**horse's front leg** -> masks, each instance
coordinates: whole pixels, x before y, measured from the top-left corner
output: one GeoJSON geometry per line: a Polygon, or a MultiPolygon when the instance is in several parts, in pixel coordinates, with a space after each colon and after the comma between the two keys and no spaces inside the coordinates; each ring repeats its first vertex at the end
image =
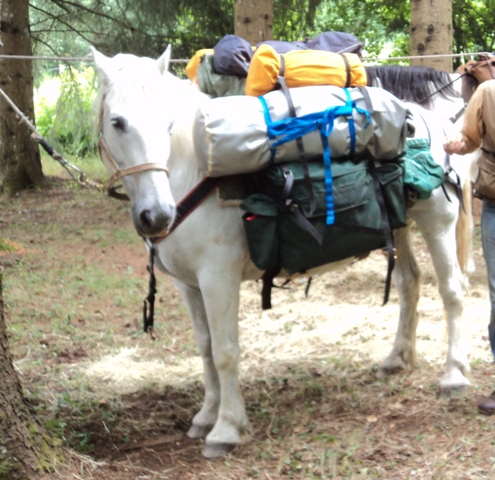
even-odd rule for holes
{"type": "Polygon", "coordinates": [[[213,428],[207,436],[202,454],[208,458],[222,457],[229,453],[239,444],[248,426],[248,421],[238,379],[238,368],[240,353],[238,337],[238,315],[240,292],[240,274],[236,276],[235,269],[231,264],[229,274],[225,268],[217,271],[200,275],[200,288],[206,310],[211,341],[211,351],[220,389],[220,400],[217,419],[213,428]]]}
{"type": "Polygon", "coordinates": [[[418,322],[417,309],[419,298],[421,276],[412,249],[410,234],[410,226],[395,231],[394,238],[398,254],[394,270],[394,280],[398,292],[400,304],[400,313],[399,322],[392,351],[381,364],[378,373],[378,377],[384,377],[413,366],[416,360],[416,331],[418,322]]]}
{"type": "Polygon", "coordinates": [[[218,417],[218,410],[220,402],[220,385],[217,372],[214,364],[211,343],[211,337],[203,298],[199,288],[191,287],[179,281],[175,280],[177,286],[184,301],[193,325],[197,345],[203,363],[205,395],[202,407],[198,413],[194,416],[191,427],[188,431],[189,438],[205,438],[216,422],[218,417]]]}

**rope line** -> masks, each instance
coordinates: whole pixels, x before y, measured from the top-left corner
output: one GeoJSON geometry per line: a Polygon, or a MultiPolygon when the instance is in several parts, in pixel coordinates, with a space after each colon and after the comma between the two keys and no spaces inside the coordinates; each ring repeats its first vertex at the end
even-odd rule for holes
{"type": "Polygon", "coordinates": [[[494,55],[494,52],[470,52],[472,53],[449,54],[433,54],[429,55],[409,56],[387,57],[375,57],[377,58],[370,57],[366,57],[361,60],[368,61],[385,61],[396,60],[419,59],[437,58],[450,57],[459,57],[481,55],[485,55],[490,56],[494,55]]]}
{"type": "Polygon", "coordinates": [[[0,93],[16,113],[20,119],[20,123],[24,122],[31,131],[32,133],[31,137],[40,144],[47,153],[54,159],[60,163],[62,167],[66,170],[73,180],[86,187],[92,187],[100,191],[103,189],[103,185],[98,182],[93,181],[82,171],[77,167],[69,162],[51,146],[41,134],[37,130],[29,119],[17,106],[5,92],[0,87],[0,93]],[[78,173],[77,177],[72,171],[72,170],[78,173]]]}
{"type": "MultiPolygon", "coordinates": [[[[487,55],[489,56],[494,55],[494,52],[466,52],[468,53],[450,54],[438,54],[414,56],[381,57],[363,57],[362,61],[394,61],[399,60],[422,59],[452,57],[460,57],[482,55],[487,55]]],[[[70,57],[48,56],[36,56],[14,55],[0,55],[0,59],[32,60],[75,61],[83,61],[92,62],[93,60],[90,56],[80,57],[70,57]]],[[[191,59],[171,59],[170,63],[188,63],[191,59]]]]}
{"type": "MultiPolygon", "coordinates": [[[[16,55],[0,55],[0,59],[30,60],[46,60],[69,61],[85,61],[92,62],[93,58],[89,56],[81,57],[69,57],[47,56],[38,56],[16,55]]],[[[188,63],[190,59],[176,59],[171,61],[171,63],[188,63]]]]}

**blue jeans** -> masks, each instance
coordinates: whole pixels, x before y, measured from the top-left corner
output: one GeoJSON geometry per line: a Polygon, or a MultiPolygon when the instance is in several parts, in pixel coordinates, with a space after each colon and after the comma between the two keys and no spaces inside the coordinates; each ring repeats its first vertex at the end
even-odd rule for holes
{"type": "Polygon", "coordinates": [[[483,199],[481,219],[481,229],[483,253],[487,269],[490,304],[491,306],[490,319],[488,330],[491,350],[495,361],[495,201],[483,199]]]}

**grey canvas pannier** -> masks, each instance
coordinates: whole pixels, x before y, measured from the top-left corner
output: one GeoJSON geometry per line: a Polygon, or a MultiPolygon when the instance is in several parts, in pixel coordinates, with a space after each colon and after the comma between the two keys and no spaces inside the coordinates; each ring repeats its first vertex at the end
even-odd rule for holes
{"type": "Polygon", "coordinates": [[[212,177],[255,172],[274,164],[300,160],[300,155],[295,139],[274,147],[279,139],[269,132],[270,124],[279,125],[288,122],[307,122],[304,126],[308,131],[314,116],[314,130],[301,135],[305,153],[308,158],[322,155],[324,149],[321,136],[322,126],[326,121],[331,131],[327,138],[331,157],[335,159],[348,157],[387,160],[395,159],[405,151],[406,138],[414,130],[407,105],[385,90],[373,87],[357,87],[348,89],[332,86],[309,86],[289,89],[297,119],[291,118],[287,99],[282,90],[272,91],[262,97],[234,96],[211,99],[197,113],[193,129],[193,138],[195,151],[208,176],[212,177]],[[350,107],[351,114],[338,114],[342,107],[350,107]]]}

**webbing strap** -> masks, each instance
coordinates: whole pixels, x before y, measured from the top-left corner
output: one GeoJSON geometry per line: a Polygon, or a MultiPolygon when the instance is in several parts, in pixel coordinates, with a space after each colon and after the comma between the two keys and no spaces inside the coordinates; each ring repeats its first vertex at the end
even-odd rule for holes
{"type": "Polygon", "coordinates": [[[344,54],[340,53],[341,56],[344,62],[345,69],[346,73],[346,81],[345,86],[346,88],[350,86],[351,78],[351,74],[349,62],[347,58],[344,54]]]}
{"type": "MultiPolygon", "coordinates": [[[[309,169],[307,163],[307,159],[302,138],[296,138],[296,145],[298,150],[300,162],[303,168],[305,184],[309,194],[310,204],[310,211],[311,215],[315,211],[316,205],[315,197],[309,174],[309,169]]],[[[290,92],[285,80],[285,60],[283,55],[280,55],[280,69],[278,78],[278,82],[286,99],[288,106],[290,116],[295,117],[297,116],[290,92]]],[[[271,161],[274,162],[275,153],[275,149],[272,149],[272,154],[271,161]]]]}
{"type": "Polygon", "coordinates": [[[147,266],[147,269],[150,275],[149,282],[149,292],[143,303],[143,328],[144,332],[149,334],[152,340],[155,340],[154,329],[154,314],[155,296],[157,292],[156,285],[156,279],[154,273],[154,263],[155,247],[153,243],[148,243],[149,247],[149,262],[147,266]]]}
{"type": "Polygon", "coordinates": [[[184,197],[176,204],[176,213],[174,223],[170,226],[165,234],[151,238],[154,245],[165,239],[169,235],[186,219],[188,215],[192,213],[213,190],[216,187],[223,181],[225,177],[205,177],[184,197]]]}
{"type": "Polygon", "coordinates": [[[383,305],[384,305],[388,302],[391,285],[392,273],[395,266],[395,250],[394,246],[393,235],[388,218],[386,207],[381,184],[375,172],[373,162],[370,162],[370,172],[373,177],[376,197],[380,208],[384,237],[385,236],[385,248],[388,254],[388,263],[383,305]]]}
{"type": "Polygon", "coordinates": [[[311,235],[321,247],[323,241],[323,237],[320,233],[303,214],[298,205],[294,204],[290,196],[294,182],[294,176],[291,170],[286,167],[281,167],[283,173],[285,178],[285,183],[279,199],[279,204],[278,206],[281,211],[290,211],[295,217],[301,228],[311,235]]]}
{"type": "Polygon", "coordinates": [[[466,209],[462,192],[461,180],[458,174],[451,165],[450,160],[450,155],[446,153],[446,157],[445,161],[446,167],[444,171],[444,182],[441,186],[448,201],[451,202],[447,191],[445,187],[446,182],[452,184],[456,191],[456,195],[459,201],[461,207],[464,213],[466,213],[466,209]],[[452,177],[453,173],[455,176],[455,181],[452,177]]]}
{"type": "Polygon", "coordinates": [[[261,103],[263,108],[265,121],[267,125],[267,132],[270,139],[274,141],[271,148],[275,148],[280,145],[297,139],[315,130],[319,130],[323,148],[323,157],[325,168],[326,202],[327,206],[327,218],[326,223],[331,226],[335,221],[332,186],[331,161],[330,149],[328,138],[333,130],[335,117],[345,116],[348,121],[350,140],[350,155],[354,155],[356,144],[356,131],[353,116],[354,110],[361,114],[365,115],[367,120],[365,127],[366,128],[370,122],[370,115],[368,111],[357,107],[355,103],[350,96],[349,90],[345,87],[346,100],[345,104],[330,107],[323,111],[309,114],[299,117],[291,117],[277,121],[272,121],[266,101],[263,97],[259,97],[261,103]]]}
{"type": "Polygon", "coordinates": [[[188,215],[197,208],[200,204],[224,178],[222,177],[205,177],[202,181],[191,190],[176,206],[176,216],[173,224],[164,235],[157,237],[144,239],[149,248],[149,261],[147,268],[150,275],[149,282],[149,289],[148,294],[144,301],[143,310],[143,326],[144,332],[148,333],[153,340],[156,338],[154,332],[154,316],[155,296],[157,292],[156,283],[156,278],[154,274],[154,256],[156,252],[156,245],[165,238],[183,222],[188,215]]]}

